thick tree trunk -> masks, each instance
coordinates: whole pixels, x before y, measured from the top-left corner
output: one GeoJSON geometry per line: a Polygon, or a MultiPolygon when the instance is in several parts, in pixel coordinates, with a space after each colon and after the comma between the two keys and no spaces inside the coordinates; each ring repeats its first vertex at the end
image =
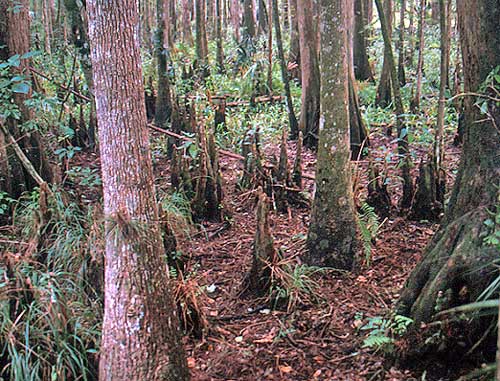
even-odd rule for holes
{"type": "MultiPolygon", "coordinates": [[[[495,102],[488,101],[488,113],[484,116],[475,105],[477,98],[468,96],[465,100],[465,140],[459,171],[445,215],[444,221],[428,247],[421,261],[412,273],[403,290],[398,303],[399,312],[414,318],[417,328],[420,322],[429,322],[437,311],[465,303],[474,301],[496,275],[493,265],[498,258],[498,249],[486,243],[484,237],[492,232],[484,223],[497,203],[500,195],[500,132],[497,127],[500,122],[500,109],[495,102]]],[[[465,92],[480,92],[481,85],[492,70],[500,64],[500,36],[497,31],[500,14],[500,0],[481,0],[473,2],[465,0],[457,0],[463,60],[465,92]]],[[[485,332],[476,332],[470,329],[467,336],[474,340],[485,332]]]]}
{"type": "Polygon", "coordinates": [[[240,41],[240,4],[239,0],[232,0],[231,3],[231,20],[234,34],[234,38],[237,43],[241,42],[240,41]]]}
{"type": "Polygon", "coordinates": [[[193,43],[193,39],[191,27],[191,0],[182,0],[182,34],[183,42],[186,44],[190,45],[193,43]]]}
{"type": "Polygon", "coordinates": [[[355,261],[355,256],[359,247],[356,214],[353,198],[351,179],[349,142],[348,77],[348,48],[347,33],[349,13],[353,10],[351,0],[321,0],[321,45],[322,61],[321,122],[316,173],[316,191],[311,214],[311,220],[307,240],[308,254],[305,259],[310,264],[351,270],[355,261]]]}
{"type": "Polygon", "coordinates": [[[354,0],[354,28],[353,41],[354,63],[354,68],[356,79],[361,80],[373,80],[373,76],[368,58],[367,46],[365,17],[364,0],[354,0]]]}
{"type": "Polygon", "coordinates": [[[376,99],[375,103],[381,107],[388,107],[392,100],[391,85],[391,69],[389,63],[389,54],[393,54],[388,51],[387,45],[392,50],[392,3],[393,0],[386,0],[382,3],[384,4],[384,8],[383,12],[387,21],[387,37],[389,40],[389,45],[384,43],[384,48],[383,65],[379,82],[377,89],[376,99]]]}
{"type": "MultiPolygon", "coordinates": [[[[18,1],[19,8],[14,11],[10,2],[6,0],[0,0],[0,14],[4,15],[0,23],[0,60],[5,60],[16,54],[22,55],[30,51],[30,27],[29,4],[27,0],[18,1]]],[[[7,118],[6,123],[11,135],[15,137],[18,143],[32,164],[39,172],[43,179],[50,183],[53,179],[53,170],[44,151],[41,137],[38,131],[23,133],[19,130],[19,124],[33,119],[33,112],[25,103],[31,96],[31,89],[27,94],[18,93],[14,94],[13,100],[20,112],[20,119],[7,118]]],[[[5,156],[2,155],[1,161],[8,161],[9,165],[2,168],[8,173],[0,173],[0,178],[4,179],[6,188],[0,190],[11,191],[10,196],[17,199],[23,192],[31,190],[38,185],[26,171],[21,164],[11,147],[7,147],[4,151],[5,156]]],[[[21,63],[17,70],[21,75],[30,78],[29,68],[30,64],[30,59],[21,59],[21,63]]]]}
{"type": "Polygon", "coordinates": [[[280,62],[281,71],[283,83],[284,83],[285,93],[288,111],[289,126],[290,132],[290,138],[295,139],[298,135],[299,129],[297,119],[294,111],[293,102],[290,89],[288,74],[285,59],[281,33],[281,29],[279,17],[279,11],[278,4],[277,0],[272,0],[272,13],[274,20],[274,26],[275,30],[277,47],[278,51],[278,55],[280,62]]]}
{"type": "Polygon", "coordinates": [[[303,133],[305,146],[311,148],[316,148],[318,143],[318,130],[320,107],[320,78],[318,57],[318,53],[316,49],[317,40],[316,31],[314,24],[312,0],[297,0],[297,9],[299,29],[299,34],[301,61],[301,74],[302,86],[301,105],[299,127],[303,133]]]}
{"type": "Polygon", "coordinates": [[[252,41],[256,34],[254,14],[253,0],[243,0],[243,29],[244,39],[248,41],[252,41]]]}
{"type": "Polygon", "coordinates": [[[189,376],[179,331],[179,325],[168,279],[168,269],[164,259],[155,192],[146,116],[142,73],[140,57],[140,43],[137,28],[139,21],[136,2],[132,0],[92,0],[87,2],[89,14],[89,35],[93,44],[91,54],[94,71],[94,78],[98,117],[106,229],[105,306],[100,360],[99,379],[109,381],[188,380],[189,376]]]}
{"type": "Polygon", "coordinates": [[[199,73],[204,77],[208,76],[208,45],[206,29],[206,20],[205,0],[195,0],[196,20],[195,19],[196,27],[196,46],[197,68],[199,73]]]}

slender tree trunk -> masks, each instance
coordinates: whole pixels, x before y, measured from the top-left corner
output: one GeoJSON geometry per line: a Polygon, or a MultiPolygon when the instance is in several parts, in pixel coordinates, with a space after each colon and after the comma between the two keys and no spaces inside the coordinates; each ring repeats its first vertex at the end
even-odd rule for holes
{"type": "Polygon", "coordinates": [[[434,158],[438,175],[442,172],[441,171],[444,159],[444,124],[446,105],[447,101],[445,96],[448,78],[449,60],[449,33],[448,24],[450,20],[449,15],[451,1],[448,0],[446,5],[444,0],[439,0],[440,12],[441,47],[440,80],[439,100],[437,122],[435,134],[434,151],[434,158]]]}
{"type": "Polygon", "coordinates": [[[171,115],[172,107],[169,76],[167,63],[168,59],[168,51],[165,47],[165,27],[169,24],[169,20],[165,18],[165,0],[156,0],[157,14],[157,27],[155,35],[155,42],[154,46],[157,63],[157,73],[158,83],[155,110],[155,124],[160,127],[164,127],[171,115]]]}
{"type": "MultiPolygon", "coordinates": [[[[389,52],[385,43],[384,45],[384,50],[383,65],[379,83],[377,90],[376,100],[376,104],[382,107],[386,107],[390,104],[392,99],[391,90],[391,76],[389,64],[389,52]]],[[[384,4],[384,12],[385,20],[387,20],[387,37],[389,40],[389,45],[388,45],[392,53],[392,0],[385,0],[383,4],[384,4]]]]}
{"type": "Polygon", "coordinates": [[[414,63],[415,40],[415,27],[414,23],[415,15],[415,0],[409,0],[409,29],[408,27],[409,35],[408,37],[409,45],[408,62],[410,67],[413,67],[414,63]]]}
{"type": "Polygon", "coordinates": [[[140,41],[136,30],[139,20],[136,2],[132,0],[91,0],[87,2],[89,14],[89,33],[92,43],[92,57],[99,124],[99,131],[106,231],[105,306],[100,360],[99,379],[108,381],[181,380],[190,379],[180,338],[179,325],[168,279],[168,270],[164,257],[158,221],[158,210],[155,196],[151,156],[150,155],[140,54],[140,41]]]}
{"type": "Polygon", "coordinates": [[[406,0],[401,0],[400,17],[399,29],[398,60],[398,77],[400,85],[403,86],[406,84],[405,69],[405,56],[406,58],[404,41],[405,39],[405,20],[406,0]]]}
{"type": "Polygon", "coordinates": [[[354,0],[354,26],[353,43],[354,65],[355,77],[360,80],[373,80],[373,76],[368,58],[366,31],[366,26],[365,22],[366,20],[364,6],[364,0],[354,0]]]}
{"type": "Polygon", "coordinates": [[[352,191],[350,163],[349,136],[348,81],[348,53],[347,28],[348,13],[352,11],[352,0],[321,0],[321,47],[322,63],[321,116],[322,124],[320,132],[316,173],[316,191],[313,204],[307,242],[309,252],[306,258],[307,263],[322,266],[328,266],[343,269],[352,269],[359,246],[356,215],[352,191]]]}
{"type": "Polygon", "coordinates": [[[286,100],[287,104],[290,134],[290,138],[295,139],[298,137],[298,133],[299,131],[297,119],[294,111],[293,102],[291,95],[286,63],[285,59],[281,33],[281,26],[280,26],[278,2],[277,0],[272,0],[272,14],[274,21],[274,25],[276,37],[276,41],[280,63],[282,78],[284,84],[286,100]]]}
{"type": "Polygon", "coordinates": [[[318,58],[318,54],[316,50],[316,29],[313,22],[313,11],[312,0],[297,0],[297,9],[299,29],[299,36],[301,57],[302,89],[301,106],[299,128],[303,132],[304,140],[304,145],[310,148],[316,148],[318,141],[318,130],[320,107],[320,78],[318,58]]]}
{"type": "Polygon", "coordinates": [[[216,0],[216,45],[217,43],[216,50],[216,55],[219,74],[224,72],[224,52],[223,47],[222,24],[221,0],[216,0]]]}
{"type": "MultiPolygon", "coordinates": [[[[348,40],[348,82],[350,126],[350,143],[352,158],[355,160],[362,155],[362,147],[366,147],[369,145],[368,132],[360,110],[357,85],[355,78],[354,55],[354,45],[356,30],[355,26],[356,20],[355,8],[348,12],[349,18],[347,22],[348,26],[347,34],[348,40]]],[[[349,3],[354,6],[354,1],[350,0],[349,3]]]]}
{"type": "Polygon", "coordinates": [[[414,96],[412,100],[410,108],[412,113],[416,113],[420,108],[420,103],[422,83],[423,67],[424,59],[425,37],[424,33],[425,21],[425,16],[426,0],[421,0],[420,3],[419,15],[418,30],[419,43],[418,46],[419,52],[418,56],[416,88],[414,96]]]}
{"type": "Polygon", "coordinates": [[[375,0],[380,20],[387,60],[394,96],[395,109],[397,122],[398,144],[398,153],[400,162],[401,176],[403,183],[403,195],[400,204],[403,209],[408,209],[411,205],[414,191],[412,178],[410,173],[410,169],[412,165],[409,150],[407,126],[405,124],[405,112],[400,92],[400,88],[392,50],[387,21],[382,4],[382,0],[375,0]]]}
{"type": "Polygon", "coordinates": [[[64,0],[64,5],[68,14],[71,26],[71,32],[72,41],[78,53],[81,68],[90,94],[92,99],[90,107],[88,134],[88,143],[90,148],[93,149],[96,143],[95,135],[97,130],[97,123],[95,105],[94,93],[93,74],[90,56],[90,50],[88,38],[88,29],[85,21],[82,16],[82,12],[76,0],[64,0]]]}
{"type": "Polygon", "coordinates": [[[265,3],[265,0],[258,0],[258,34],[260,35],[267,34],[268,30],[268,14],[265,3]]]}
{"type": "Polygon", "coordinates": [[[295,63],[297,66],[291,70],[292,77],[297,79],[301,82],[300,48],[299,35],[299,30],[297,14],[297,0],[290,0],[290,26],[291,24],[290,33],[290,49],[288,59],[289,63],[295,63]]]}
{"type": "Polygon", "coordinates": [[[272,28],[272,0],[269,0],[268,3],[268,15],[267,13],[268,18],[267,22],[268,26],[268,32],[267,30],[268,38],[267,44],[268,46],[268,64],[267,83],[268,93],[272,98],[273,88],[273,59],[272,61],[273,53],[273,40],[272,35],[273,37],[272,28]]]}

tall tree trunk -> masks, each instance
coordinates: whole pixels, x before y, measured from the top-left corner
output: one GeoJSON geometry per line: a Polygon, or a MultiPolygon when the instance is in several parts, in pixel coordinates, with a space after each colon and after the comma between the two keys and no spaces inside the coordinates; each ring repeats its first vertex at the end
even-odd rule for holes
{"type": "Polygon", "coordinates": [[[191,1],[193,0],[182,0],[182,35],[183,41],[185,44],[192,45],[193,43],[193,39],[191,27],[191,1]]]}
{"type": "Polygon", "coordinates": [[[431,20],[433,24],[435,24],[439,23],[440,16],[439,15],[440,9],[439,4],[439,0],[431,0],[431,4],[430,2],[431,8],[431,20]]]}
{"type": "Polygon", "coordinates": [[[82,11],[86,13],[86,10],[80,8],[76,0],[64,0],[64,5],[68,13],[71,26],[71,35],[72,41],[77,51],[81,68],[90,94],[92,99],[90,107],[88,134],[88,142],[91,149],[95,147],[96,141],[95,136],[97,129],[97,123],[95,106],[94,91],[93,76],[88,37],[88,30],[86,22],[82,16],[82,11]]]}
{"type": "Polygon", "coordinates": [[[290,134],[289,134],[292,139],[297,139],[299,131],[297,119],[294,111],[293,102],[291,94],[288,75],[287,71],[287,67],[284,55],[284,51],[283,47],[279,14],[278,1],[276,0],[272,0],[272,14],[274,21],[274,25],[276,37],[276,41],[280,63],[282,78],[284,84],[286,100],[287,104],[290,134]]]}
{"type": "Polygon", "coordinates": [[[364,0],[354,0],[354,31],[353,38],[354,70],[356,78],[360,80],[373,80],[373,76],[368,58],[366,31],[366,26],[365,21],[366,21],[364,5],[364,0]]]}
{"type": "Polygon", "coordinates": [[[298,25],[297,10],[297,0],[290,0],[290,26],[291,24],[290,33],[290,49],[288,59],[289,63],[295,63],[297,66],[291,70],[292,77],[301,80],[300,57],[299,27],[298,25]]]}
{"type": "Polygon", "coordinates": [[[265,0],[258,0],[258,34],[260,35],[267,34],[268,30],[268,14],[265,3],[265,0]]]}
{"type": "Polygon", "coordinates": [[[424,59],[425,37],[424,31],[425,25],[425,18],[426,0],[420,0],[419,18],[418,27],[418,36],[419,40],[418,47],[419,50],[417,66],[417,71],[416,88],[414,96],[411,102],[410,109],[412,113],[416,113],[420,108],[420,103],[422,83],[423,67],[424,59]]]}
{"type": "Polygon", "coordinates": [[[415,40],[415,27],[414,23],[415,17],[415,0],[409,0],[409,26],[408,31],[409,36],[408,37],[409,45],[408,62],[410,67],[413,67],[414,63],[415,40]]]}
{"type": "Polygon", "coordinates": [[[384,42],[384,46],[387,57],[387,64],[389,69],[394,96],[394,100],[397,124],[398,142],[398,153],[400,162],[401,176],[403,183],[403,194],[399,205],[404,209],[410,208],[412,201],[414,192],[412,179],[410,171],[412,165],[409,150],[407,126],[405,124],[405,112],[400,92],[400,88],[389,34],[389,29],[386,17],[381,0],[375,0],[379,16],[384,42]]]}
{"type": "Polygon", "coordinates": [[[446,105],[447,101],[445,96],[448,78],[449,60],[449,31],[448,24],[450,20],[449,15],[451,0],[447,0],[447,5],[445,4],[446,0],[439,0],[440,12],[441,47],[440,78],[439,103],[438,108],[437,124],[435,133],[434,152],[434,158],[438,177],[441,172],[444,159],[444,124],[446,105]]]}
{"type": "Polygon", "coordinates": [[[196,22],[196,48],[197,66],[199,71],[205,78],[208,74],[208,45],[206,29],[206,21],[205,0],[195,0],[196,22]]]}
{"type": "Polygon", "coordinates": [[[254,15],[253,0],[243,0],[243,8],[244,6],[243,15],[243,29],[244,39],[251,42],[256,35],[254,15]]]}
{"type": "Polygon", "coordinates": [[[224,52],[223,47],[222,24],[222,17],[221,0],[216,0],[216,57],[218,68],[219,73],[224,73],[224,52]]]}
{"type": "MultiPolygon", "coordinates": [[[[498,248],[485,242],[484,237],[493,233],[484,222],[496,208],[500,194],[500,132],[497,127],[500,123],[500,109],[495,102],[481,98],[481,102],[487,102],[485,115],[475,104],[479,98],[468,96],[465,100],[465,140],[458,173],[441,227],[427,247],[422,259],[412,273],[401,294],[398,304],[398,312],[412,317],[415,321],[415,327],[421,327],[420,323],[430,321],[437,312],[465,303],[476,301],[478,296],[499,273],[495,265],[498,258],[498,248]]],[[[464,92],[482,92],[481,86],[493,69],[500,65],[500,35],[497,31],[500,17],[500,0],[480,0],[476,1],[458,0],[457,5],[464,74],[464,92]]],[[[484,330],[476,330],[480,325],[466,327],[470,347],[484,334],[484,330]]]]}
{"type": "Polygon", "coordinates": [[[352,269],[355,259],[355,255],[359,246],[356,215],[352,191],[350,163],[349,136],[348,81],[348,56],[347,25],[348,13],[352,11],[352,0],[321,0],[321,49],[322,63],[321,116],[322,124],[320,132],[316,173],[316,190],[311,215],[311,220],[307,239],[308,253],[306,260],[309,264],[345,269],[352,269]]]}
{"type": "MultiPolygon", "coordinates": [[[[377,88],[376,103],[378,105],[381,107],[386,107],[390,104],[392,99],[391,88],[391,76],[389,64],[389,52],[385,43],[384,48],[383,65],[380,78],[379,84],[377,88]]],[[[392,52],[392,0],[384,0],[384,14],[387,21],[388,34],[389,42],[389,46],[392,52]]]]}
{"type": "MultiPolygon", "coordinates": [[[[30,51],[30,27],[29,0],[21,0],[16,3],[17,7],[14,11],[9,0],[0,0],[0,13],[4,16],[0,22],[0,60],[5,60],[17,54],[22,55],[30,51]]],[[[6,123],[11,135],[14,136],[33,166],[37,169],[44,180],[48,182],[52,181],[54,174],[43,148],[42,139],[38,131],[32,131],[28,133],[21,133],[18,125],[33,119],[33,111],[24,103],[32,97],[30,89],[26,94],[20,93],[14,94],[13,100],[20,112],[20,119],[7,118],[6,123]]],[[[6,157],[2,156],[1,161],[8,161],[9,165],[2,168],[8,173],[0,173],[0,178],[4,178],[5,191],[9,193],[11,197],[18,198],[25,191],[29,191],[38,185],[25,169],[17,158],[11,147],[4,150],[6,157]]],[[[22,59],[16,71],[29,79],[30,75],[29,68],[31,59],[22,59]]]]}
{"type": "Polygon", "coordinates": [[[168,55],[168,51],[165,47],[165,31],[166,25],[169,25],[169,21],[165,16],[165,0],[156,0],[157,22],[157,27],[155,35],[155,42],[154,46],[157,63],[157,81],[158,81],[156,102],[155,109],[155,124],[160,127],[164,127],[170,117],[172,109],[172,105],[170,89],[170,85],[167,61],[168,55]]]}
{"type": "Polygon", "coordinates": [[[273,88],[273,49],[272,16],[272,0],[268,0],[268,11],[267,15],[268,19],[267,21],[268,27],[267,35],[268,39],[267,43],[268,47],[268,64],[267,83],[268,93],[272,98],[273,88]]]}
{"type": "Polygon", "coordinates": [[[314,24],[312,0],[297,0],[297,9],[299,29],[299,35],[301,58],[302,89],[300,118],[299,127],[303,133],[304,139],[304,145],[310,148],[316,148],[318,141],[318,130],[320,107],[320,78],[318,58],[318,54],[316,48],[316,29],[314,24]]]}
{"type": "Polygon", "coordinates": [[[240,41],[240,4],[239,0],[231,0],[231,20],[233,28],[234,38],[237,43],[241,42],[240,41]]]}
{"type": "Polygon", "coordinates": [[[89,33],[92,44],[91,56],[93,64],[98,116],[104,203],[104,215],[106,223],[105,306],[100,358],[99,379],[111,381],[178,380],[189,380],[189,375],[180,337],[179,325],[168,279],[168,270],[163,254],[161,235],[157,222],[159,218],[155,192],[146,116],[139,39],[136,29],[139,21],[136,2],[132,0],[91,0],[87,2],[89,14],[89,33]]]}
{"type": "Polygon", "coordinates": [[[352,158],[355,160],[362,155],[361,148],[369,146],[368,132],[361,113],[359,102],[357,85],[355,76],[354,53],[354,48],[357,30],[356,27],[356,16],[357,18],[355,3],[358,0],[352,0],[348,3],[354,7],[347,13],[348,17],[347,23],[348,27],[347,33],[348,51],[348,88],[350,124],[350,143],[352,158]]]}
{"type": "Polygon", "coordinates": [[[405,56],[406,58],[404,41],[405,39],[405,20],[406,0],[401,0],[399,31],[398,56],[398,77],[400,85],[403,86],[406,84],[405,71],[405,56]]]}

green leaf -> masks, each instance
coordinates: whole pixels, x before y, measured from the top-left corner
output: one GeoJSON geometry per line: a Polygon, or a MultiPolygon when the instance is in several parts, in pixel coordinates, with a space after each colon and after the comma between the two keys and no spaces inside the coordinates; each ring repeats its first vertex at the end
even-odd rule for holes
{"type": "Polygon", "coordinates": [[[27,94],[28,94],[30,90],[30,85],[25,82],[18,82],[20,83],[15,83],[12,87],[12,91],[16,93],[27,94]]]}

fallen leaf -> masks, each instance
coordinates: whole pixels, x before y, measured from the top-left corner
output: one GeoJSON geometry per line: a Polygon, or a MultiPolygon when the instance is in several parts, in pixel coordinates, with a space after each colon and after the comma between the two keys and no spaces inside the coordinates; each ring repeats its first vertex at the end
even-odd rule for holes
{"type": "Polygon", "coordinates": [[[279,368],[280,372],[285,373],[289,373],[294,370],[293,369],[293,368],[289,366],[283,365],[285,366],[279,366],[279,368]]]}

